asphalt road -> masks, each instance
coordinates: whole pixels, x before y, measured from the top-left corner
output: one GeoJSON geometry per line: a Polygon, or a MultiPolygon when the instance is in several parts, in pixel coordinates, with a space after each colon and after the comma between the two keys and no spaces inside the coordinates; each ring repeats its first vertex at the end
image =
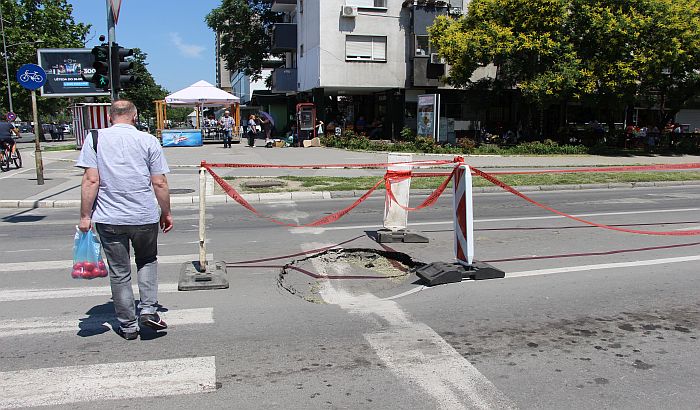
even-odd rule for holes
{"type": "MultiPolygon", "coordinates": [[[[323,228],[292,228],[277,226],[231,204],[208,208],[208,250],[216,260],[229,262],[230,290],[176,292],[180,264],[197,254],[197,209],[176,208],[176,230],[160,237],[161,302],[172,328],[160,335],[145,332],[139,341],[123,341],[103,323],[113,323],[107,280],[79,281],[68,277],[76,209],[0,209],[0,258],[0,406],[60,404],[60,408],[292,408],[547,408],[697,408],[700,398],[700,345],[697,340],[700,321],[698,267],[700,239],[696,236],[650,236],[608,231],[561,218],[506,194],[478,194],[475,199],[476,256],[506,271],[506,279],[462,283],[425,288],[411,275],[382,279],[317,280],[297,271],[280,276],[280,265],[293,262],[316,274],[346,276],[380,270],[341,253],[336,260],[290,255],[344,242],[343,248],[381,248],[368,238],[381,222],[384,200],[373,198],[338,222],[323,228]]],[[[678,232],[700,228],[700,187],[534,193],[533,197],[565,212],[603,223],[635,229],[678,232]]],[[[421,262],[452,260],[451,196],[444,197],[434,208],[411,214],[408,224],[430,238],[430,244],[391,244],[391,248],[421,262]]],[[[292,222],[307,222],[346,206],[350,200],[261,204],[260,212],[292,222]]]]}

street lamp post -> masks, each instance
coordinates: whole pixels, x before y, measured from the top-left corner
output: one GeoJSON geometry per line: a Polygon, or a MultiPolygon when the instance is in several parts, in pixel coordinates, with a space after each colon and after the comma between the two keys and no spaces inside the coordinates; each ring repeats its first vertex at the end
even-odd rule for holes
{"type": "Polygon", "coordinates": [[[9,74],[8,62],[6,41],[4,29],[4,22],[1,4],[0,7],[0,30],[2,34],[3,50],[3,55],[5,67],[8,96],[9,106],[10,112],[13,112],[13,107],[11,91],[11,85],[9,74]]]}

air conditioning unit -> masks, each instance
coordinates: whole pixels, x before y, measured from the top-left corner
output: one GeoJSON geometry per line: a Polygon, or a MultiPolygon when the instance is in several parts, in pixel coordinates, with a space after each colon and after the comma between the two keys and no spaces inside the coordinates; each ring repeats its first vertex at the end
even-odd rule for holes
{"type": "Polygon", "coordinates": [[[442,64],[442,65],[446,64],[446,62],[444,58],[440,57],[438,53],[431,53],[430,58],[430,63],[433,64],[442,64]]]}
{"type": "Polygon", "coordinates": [[[359,7],[346,5],[342,7],[341,12],[342,17],[348,17],[353,18],[358,16],[358,8],[359,7]]]}

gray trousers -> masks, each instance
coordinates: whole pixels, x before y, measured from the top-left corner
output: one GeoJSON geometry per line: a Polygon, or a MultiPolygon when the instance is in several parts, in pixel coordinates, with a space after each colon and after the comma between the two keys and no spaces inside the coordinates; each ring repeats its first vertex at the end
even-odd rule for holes
{"type": "Polygon", "coordinates": [[[151,314],[157,312],[157,293],[158,289],[157,258],[158,223],[142,225],[113,225],[97,223],[95,224],[109,267],[109,275],[113,301],[117,318],[123,331],[129,332],[138,331],[135,303],[131,279],[130,242],[134,250],[140,299],[138,306],[142,314],[151,314]]]}

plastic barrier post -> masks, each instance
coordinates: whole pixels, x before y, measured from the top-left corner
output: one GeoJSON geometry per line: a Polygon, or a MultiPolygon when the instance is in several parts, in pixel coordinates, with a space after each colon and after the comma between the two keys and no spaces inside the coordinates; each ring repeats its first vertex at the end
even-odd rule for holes
{"type": "MultiPolygon", "coordinates": [[[[179,291],[215,289],[224,289],[229,287],[229,283],[226,277],[226,265],[222,262],[218,262],[214,264],[213,268],[208,265],[206,250],[206,181],[207,169],[203,166],[199,168],[199,261],[186,262],[182,265],[178,287],[179,291]]],[[[205,161],[201,163],[205,166],[205,161]]]]}
{"type": "MultiPolygon", "coordinates": [[[[407,230],[408,224],[408,211],[396,204],[386,192],[385,207],[383,225],[383,229],[378,230],[377,235],[377,242],[382,243],[402,242],[409,243],[428,243],[428,238],[417,233],[407,230]]],[[[391,184],[391,189],[395,197],[398,202],[407,206],[409,202],[411,178],[408,178],[391,184]]],[[[409,162],[413,160],[411,154],[402,154],[388,153],[388,163],[409,162]]],[[[411,171],[412,165],[389,165],[388,171],[411,171]]]]}
{"type": "Polygon", "coordinates": [[[207,267],[206,264],[206,214],[206,169],[202,166],[199,171],[199,270],[201,272],[206,272],[207,267]]]}
{"type": "Polygon", "coordinates": [[[453,181],[454,187],[454,214],[455,254],[458,263],[436,262],[425,265],[417,269],[415,273],[429,286],[459,282],[465,279],[481,280],[485,279],[502,278],[506,276],[504,272],[488,264],[474,260],[473,196],[472,191],[472,179],[470,167],[461,163],[456,169],[453,181]]]}
{"type": "Polygon", "coordinates": [[[471,171],[468,165],[460,165],[456,168],[454,183],[454,222],[455,244],[455,255],[459,263],[469,266],[473,263],[474,252],[473,231],[473,204],[472,181],[471,171]]]}

